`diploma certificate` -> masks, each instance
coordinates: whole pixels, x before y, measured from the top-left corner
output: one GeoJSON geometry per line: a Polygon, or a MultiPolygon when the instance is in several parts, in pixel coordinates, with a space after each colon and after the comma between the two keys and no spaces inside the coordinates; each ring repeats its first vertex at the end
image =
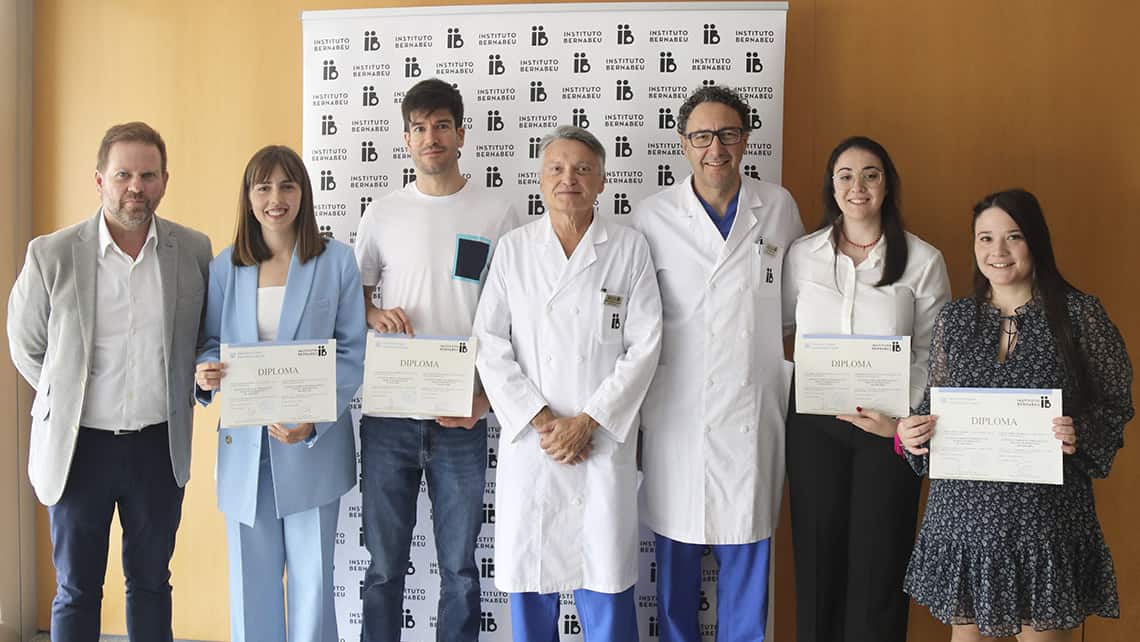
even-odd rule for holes
{"type": "Polygon", "coordinates": [[[891,416],[902,417],[910,415],[910,371],[911,357],[909,336],[880,336],[821,334],[797,335],[795,350],[795,387],[796,411],[805,414],[834,415],[855,413],[857,406],[878,411],[891,416]]]}
{"type": "Polygon", "coordinates": [[[220,422],[223,427],[261,426],[273,423],[314,423],[336,421],[336,341],[331,339],[325,342],[299,342],[243,344],[221,344],[220,357],[225,366],[225,374],[222,383],[220,422]]]}
{"type": "Polygon", "coordinates": [[[366,415],[392,417],[466,417],[472,415],[473,405],[477,341],[474,337],[444,338],[409,338],[405,336],[381,334],[370,331],[367,340],[364,373],[362,411],[366,415]]]}
{"type": "Polygon", "coordinates": [[[945,388],[931,387],[931,413],[938,417],[929,447],[929,474],[931,478],[1054,484],[1063,484],[1062,446],[1053,433],[1052,419],[1062,415],[1062,392],[1055,389],[945,388]]]}

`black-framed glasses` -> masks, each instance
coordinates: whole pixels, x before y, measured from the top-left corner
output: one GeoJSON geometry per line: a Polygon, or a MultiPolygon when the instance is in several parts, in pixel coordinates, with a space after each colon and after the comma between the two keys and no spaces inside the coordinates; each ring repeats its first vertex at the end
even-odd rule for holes
{"type": "Polygon", "coordinates": [[[700,130],[682,134],[682,136],[688,140],[691,146],[698,148],[704,148],[709,147],[712,143],[714,138],[718,139],[722,145],[732,145],[739,144],[744,138],[745,132],[743,128],[739,127],[727,127],[716,130],[700,130]]]}

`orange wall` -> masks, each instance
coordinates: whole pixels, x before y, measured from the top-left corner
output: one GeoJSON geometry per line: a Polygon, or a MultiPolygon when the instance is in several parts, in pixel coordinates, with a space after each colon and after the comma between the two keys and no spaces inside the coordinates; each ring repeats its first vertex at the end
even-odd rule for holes
{"type": "MultiPolygon", "coordinates": [[[[790,0],[787,48],[784,177],[811,228],[818,222],[821,167],[835,141],[854,132],[878,138],[891,151],[904,179],[904,206],[911,229],[944,250],[957,295],[966,292],[971,266],[969,211],[973,202],[989,191],[1020,184],[1039,194],[1050,221],[1060,264],[1074,283],[1099,295],[1135,352],[1140,340],[1140,306],[1128,295],[1130,278],[1140,264],[1132,247],[1140,233],[1140,214],[1134,192],[1140,188],[1140,86],[1135,82],[1133,32],[1140,19],[1140,4],[1129,1],[971,0],[938,3],[879,0],[790,0]]],[[[92,182],[95,148],[109,123],[147,119],[167,137],[172,179],[160,213],[209,233],[217,249],[229,242],[240,169],[251,152],[269,141],[301,146],[301,10],[423,4],[412,2],[313,1],[308,3],[272,0],[174,2],[42,0],[36,4],[34,227],[40,234],[90,216],[98,205],[92,182]]],[[[214,507],[212,428],[216,414],[199,413],[193,467],[174,566],[176,635],[184,638],[219,640],[228,637],[224,537],[221,517],[214,507]]],[[[1140,522],[1128,499],[1140,478],[1140,450],[1122,450],[1111,478],[1096,485],[1102,523],[1117,563],[1122,606],[1121,621],[1089,620],[1085,640],[1100,642],[1124,641],[1140,624],[1140,522]]],[[[777,642],[793,640],[790,552],[785,531],[777,552],[777,642]]],[[[122,583],[113,549],[106,592],[105,631],[123,631],[122,583]]],[[[44,519],[40,522],[40,621],[46,627],[54,582],[44,519]]],[[[925,642],[949,637],[923,610],[912,609],[911,640],[925,642]]]]}

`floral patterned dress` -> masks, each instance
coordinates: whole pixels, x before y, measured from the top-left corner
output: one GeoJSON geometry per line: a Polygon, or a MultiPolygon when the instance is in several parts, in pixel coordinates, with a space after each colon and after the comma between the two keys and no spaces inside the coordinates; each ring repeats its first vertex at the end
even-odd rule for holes
{"type": "MultiPolygon", "coordinates": [[[[1073,291],[1066,302],[1075,342],[1085,357],[1096,399],[1077,408],[1071,376],[1063,367],[1039,301],[1034,299],[1016,311],[1017,342],[1003,363],[997,360],[998,340],[1003,337],[998,310],[984,303],[979,309],[973,298],[958,299],[944,306],[936,320],[931,351],[929,387],[1062,388],[1064,414],[1074,417],[1077,453],[1063,456],[1063,486],[1052,485],[932,479],[923,521],[906,574],[904,590],[945,624],[976,624],[983,635],[994,637],[1013,636],[1025,625],[1040,630],[1077,628],[1089,614],[1119,618],[1119,605],[1113,563],[1097,518],[1091,479],[1106,477],[1116,452],[1123,444],[1123,429],[1134,413],[1131,397],[1132,367],[1121,336],[1096,297],[1073,291]]],[[[918,475],[927,473],[928,456],[905,455],[918,475]]],[[[916,413],[929,414],[929,389],[916,413]]]]}

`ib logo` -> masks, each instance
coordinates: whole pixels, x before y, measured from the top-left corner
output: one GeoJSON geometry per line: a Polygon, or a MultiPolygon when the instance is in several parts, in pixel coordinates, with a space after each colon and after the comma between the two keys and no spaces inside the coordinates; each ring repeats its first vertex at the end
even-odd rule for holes
{"type": "Polygon", "coordinates": [[[547,93],[544,88],[542,81],[532,81],[530,84],[529,96],[530,102],[545,102],[548,97],[547,93]]]}
{"type": "MultiPolygon", "coordinates": [[[[327,355],[327,350],[325,345],[321,345],[317,347],[317,354],[322,357],[327,355]]],[[[331,227],[329,236],[331,237],[331,227]]]]}
{"type": "Polygon", "coordinates": [[[617,101],[631,101],[634,97],[633,91],[630,85],[630,81],[625,79],[620,79],[616,81],[616,86],[615,97],[617,101]]]}
{"type": "Polygon", "coordinates": [[[1051,401],[1049,397],[1045,396],[1040,396],[1040,408],[1051,408],[1051,401]]]}
{"type": "Polygon", "coordinates": [[[743,173],[749,177],[757,180],[761,180],[761,176],[758,169],[758,166],[753,164],[750,164],[743,166],[743,173]]]}
{"type": "Polygon", "coordinates": [[[489,110],[487,113],[487,131],[492,132],[502,131],[504,128],[504,122],[499,110],[489,110]]]}
{"type": "Polygon", "coordinates": [[[663,107],[658,109],[658,129],[668,130],[676,128],[676,121],[671,108],[663,107]]]}
{"type": "Polygon", "coordinates": [[[464,41],[461,35],[459,27],[450,27],[447,30],[446,43],[447,49],[456,49],[464,47],[464,41]]]}
{"type": "Polygon", "coordinates": [[[659,187],[670,186],[675,183],[675,178],[672,172],[670,165],[666,164],[661,164],[657,166],[657,184],[659,187]]]}
{"type": "Polygon", "coordinates": [[[584,129],[588,129],[590,124],[585,108],[574,108],[572,111],[572,124],[577,127],[580,127],[584,129]]]}
{"type": "Polygon", "coordinates": [[[749,130],[759,130],[762,126],[762,121],[759,114],[759,110],[756,108],[751,108],[749,115],[749,130]]]}
{"type": "Polygon", "coordinates": [[[413,56],[405,57],[404,64],[404,72],[405,78],[410,78],[422,76],[422,69],[419,64],[417,57],[413,56]]]}
{"type": "Polygon", "coordinates": [[[649,569],[649,579],[650,583],[657,583],[657,578],[658,570],[657,563],[654,561],[650,562],[649,569]]]}
{"type": "Polygon", "coordinates": [[[622,158],[630,157],[632,154],[632,147],[629,142],[627,136],[621,135],[615,137],[615,142],[614,153],[615,157],[622,158]]]}
{"type": "Polygon", "coordinates": [[[402,186],[405,187],[416,180],[416,176],[414,168],[404,168],[402,171],[402,186]]]}
{"type": "Polygon", "coordinates": [[[333,116],[331,115],[322,115],[321,120],[321,136],[335,135],[337,133],[338,129],[333,116]]]}
{"type": "Polygon", "coordinates": [[[530,137],[528,140],[528,156],[532,159],[536,159],[539,158],[541,137],[530,137]]]}
{"type": "MultiPolygon", "coordinates": [[[[320,237],[326,239],[330,239],[334,238],[334,234],[330,225],[322,225],[318,227],[320,237]]],[[[318,349],[319,356],[325,356],[325,350],[324,346],[320,346],[318,349]]]]}
{"type": "Polygon", "coordinates": [[[545,212],[545,207],[542,201],[540,194],[528,194],[528,216],[542,216],[545,212]]]}
{"type": "Polygon", "coordinates": [[[758,52],[748,52],[746,55],[746,64],[745,69],[746,73],[758,73],[762,72],[764,67],[760,59],[760,56],[758,52]]]}
{"type": "Polygon", "coordinates": [[[710,602],[704,590],[701,589],[699,599],[699,606],[698,610],[702,612],[710,610],[711,606],[710,602]]]}
{"type": "Polygon", "coordinates": [[[489,469],[497,469],[497,454],[495,449],[489,447],[487,453],[487,463],[486,467],[489,469]]]}
{"type": "Polygon", "coordinates": [[[327,81],[336,80],[340,77],[334,60],[324,60],[322,64],[322,79],[327,81]]]}
{"type": "Polygon", "coordinates": [[[485,183],[487,188],[498,188],[503,186],[503,180],[502,175],[498,166],[488,166],[485,171],[485,183]]]}
{"type": "Polygon", "coordinates": [[[573,73],[587,73],[591,71],[591,66],[587,57],[587,54],[583,52],[575,52],[572,57],[573,63],[573,73]]]}
{"type": "Polygon", "coordinates": [[[772,267],[767,267],[765,274],[765,282],[768,284],[774,284],[774,275],[772,267]]]}
{"type": "Polygon", "coordinates": [[[411,576],[416,574],[416,568],[413,561],[409,560],[408,566],[406,572],[406,576],[411,576]]]}
{"type": "Polygon", "coordinates": [[[373,196],[362,196],[360,199],[360,215],[363,216],[366,211],[368,207],[373,201],[373,196]]]}
{"type": "Polygon", "coordinates": [[[677,65],[672,52],[663,51],[659,53],[659,73],[672,73],[677,71],[677,65]]]}
{"type": "Polygon", "coordinates": [[[707,23],[703,25],[703,44],[708,45],[716,45],[720,43],[721,39],[719,33],[715,24],[707,23]]]}
{"type": "Polygon", "coordinates": [[[582,633],[581,625],[577,615],[575,614],[568,614],[563,617],[563,625],[562,630],[564,635],[577,635],[582,633]]]}
{"type": "Polygon", "coordinates": [[[330,191],[336,189],[337,185],[332,170],[321,170],[319,176],[320,191],[330,191]]]}
{"type": "Polygon", "coordinates": [[[628,215],[631,211],[631,203],[627,193],[615,193],[614,197],[613,212],[614,215],[628,215]]]}
{"type": "Polygon", "coordinates": [[[367,52],[380,51],[380,42],[376,30],[365,30],[363,34],[364,46],[364,51],[367,52]]]}
{"type": "Polygon", "coordinates": [[[549,40],[543,25],[535,25],[531,27],[531,46],[546,46],[549,42],[549,40]]]}
{"type": "Polygon", "coordinates": [[[629,24],[617,24],[617,34],[616,41],[618,45],[632,45],[635,41],[635,37],[631,29],[629,24]]]}
{"type": "Polygon", "coordinates": [[[621,321],[620,314],[616,313],[611,313],[610,328],[614,330],[621,330],[621,321]]]}
{"type": "Polygon", "coordinates": [[[376,150],[374,142],[370,141],[362,141],[360,157],[361,162],[376,162],[378,159],[378,154],[376,150]]]}
{"type": "Polygon", "coordinates": [[[651,615],[648,619],[648,636],[652,638],[660,637],[660,625],[657,617],[651,615]]]}
{"type": "Polygon", "coordinates": [[[485,557],[480,560],[480,577],[484,579],[493,579],[495,576],[495,566],[493,558],[485,557]]]}
{"type": "Polygon", "coordinates": [[[501,54],[489,54],[488,59],[488,74],[493,76],[498,75],[503,75],[506,69],[503,63],[501,54]]]}
{"type": "Polygon", "coordinates": [[[375,107],[379,105],[379,98],[374,85],[365,85],[362,89],[362,107],[375,107]]]}
{"type": "Polygon", "coordinates": [[[891,347],[892,352],[900,352],[902,351],[901,344],[897,341],[892,341],[892,349],[891,347]]]}
{"type": "Polygon", "coordinates": [[[401,628],[406,629],[414,629],[416,625],[416,621],[412,614],[411,609],[403,609],[403,616],[401,620],[401,628]]]}
{"type": "Polygon", "coordinates": [[[497,623],[492,612],[486,611],[482,611],[480,619],[480,628],[481,632],[493,632],[497,631],[497,623]]]}
{"type": "Polygon", "coordinates": [[[461,340],[458,344],[458,352],[461,353],[465,353],[469,350],[468,349],[466,342],[462,341],[461,340]]]}
{"type": "Polygon", "coordinates": [[[495,524],[495,506],[491,503],[483,503],[483,524],[495,524]]]}

